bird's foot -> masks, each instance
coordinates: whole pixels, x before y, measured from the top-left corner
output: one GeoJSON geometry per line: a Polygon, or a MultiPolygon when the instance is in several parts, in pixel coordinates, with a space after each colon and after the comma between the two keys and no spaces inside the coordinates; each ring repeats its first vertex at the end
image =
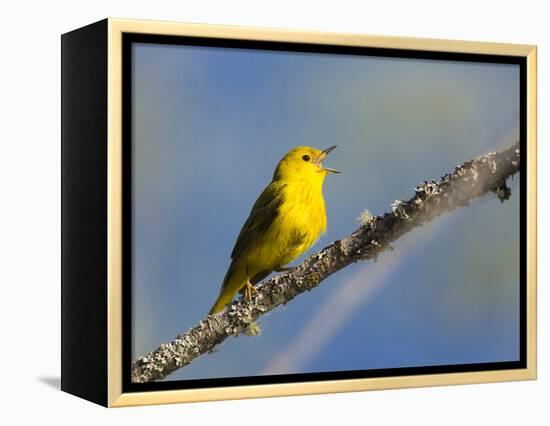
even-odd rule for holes
{"type": "Polygon", "coordinates": [[[247,281],[243,290],[244,290],[243,294],[244,298],[247,302],[250,302],[252,298],[252,295],[257,292],[257,289],[249,282],[251,281],[247,281]]]}
{"type": "Polygon", "coordinates": [[[287,272],[291,271],[296,268],[294,267],[279,267],[274,269],[275,272],[287,272]]]}

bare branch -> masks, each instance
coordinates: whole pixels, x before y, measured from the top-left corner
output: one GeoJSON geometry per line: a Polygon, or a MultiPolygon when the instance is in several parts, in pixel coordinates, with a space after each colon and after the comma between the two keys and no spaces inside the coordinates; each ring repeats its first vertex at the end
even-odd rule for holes
{"type": "Polygon", "coordinates": [[[250,304],[240,298],[232,303],[221,313],[208,316],[188,331],[133,362],[131,373],[131,382],[142,383],[160,380],[178,369],[187,365],[198,357],[211,351],[226,338],[244,333],[253,334],[256,319],[282,304],[286,304],[299,294],[313,289],[328,277],[343,268],[357,261],[375,259],[402,235],[442,214],[467,205],[476,198],[493,191],[502,202],[509,198],[510,190],[506,184],[507,179],[519,171],[520,156],[519,142],[509,148],[499,152],[490,152],[457,166],[453,172],[444,176],[438,181],[424,182],[416,187],[414,196],[406,201],[397,200],[392,205],[392,211],[381,216],[363,215],[363,222],[357,230],[347,237],[336,241],[311,256],[291,272],[281,274],[259,285],[250,304]]]}

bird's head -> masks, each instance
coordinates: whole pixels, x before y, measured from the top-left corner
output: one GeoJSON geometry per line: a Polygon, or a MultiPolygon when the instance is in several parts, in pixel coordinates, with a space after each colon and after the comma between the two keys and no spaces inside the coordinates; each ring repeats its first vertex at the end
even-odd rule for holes
{"type": "Polygon", "coordinates": [[[298,146],[289,151],[280,161],[276,168],[273,179],[278,180],[284,179],[299,180],[309,179],[322,181],[327,174],[332,173],[341,173],[337,170],[323,166],[323,159],[337,146],[332,146],[324,150],[320,150],[315,148],[304,146],[298,146]]]}

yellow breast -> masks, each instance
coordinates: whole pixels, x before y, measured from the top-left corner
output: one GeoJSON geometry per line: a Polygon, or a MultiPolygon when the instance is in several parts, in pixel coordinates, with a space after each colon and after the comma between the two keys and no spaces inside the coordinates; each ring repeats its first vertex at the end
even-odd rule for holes
{"type": "Polygon", "coordinates": [[[312,185],[311,182],[307,183],[292,182],[287,184],[284,189],[283,201],[281,205],[276,219],[266,234],[256,253],[255,260],[260,268],[272,269],[283,266],[291,262],[310,248],[326,230],[326,215],[325,204],[322,192],[322,185],[312,185]]]}

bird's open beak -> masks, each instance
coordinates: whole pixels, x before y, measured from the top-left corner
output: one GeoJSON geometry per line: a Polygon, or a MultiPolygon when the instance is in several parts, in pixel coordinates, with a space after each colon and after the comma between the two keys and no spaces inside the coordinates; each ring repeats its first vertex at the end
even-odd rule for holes
{"type": "Polygon", "coordinates": [[[340,171],[335,169],[324,167],[322,166],[322,162],[329,153],[334,150],[337,146],[333,145],[322,151],[318,158],[318,164],[321,169],[332,173],[341,173],[340,171]]]}

